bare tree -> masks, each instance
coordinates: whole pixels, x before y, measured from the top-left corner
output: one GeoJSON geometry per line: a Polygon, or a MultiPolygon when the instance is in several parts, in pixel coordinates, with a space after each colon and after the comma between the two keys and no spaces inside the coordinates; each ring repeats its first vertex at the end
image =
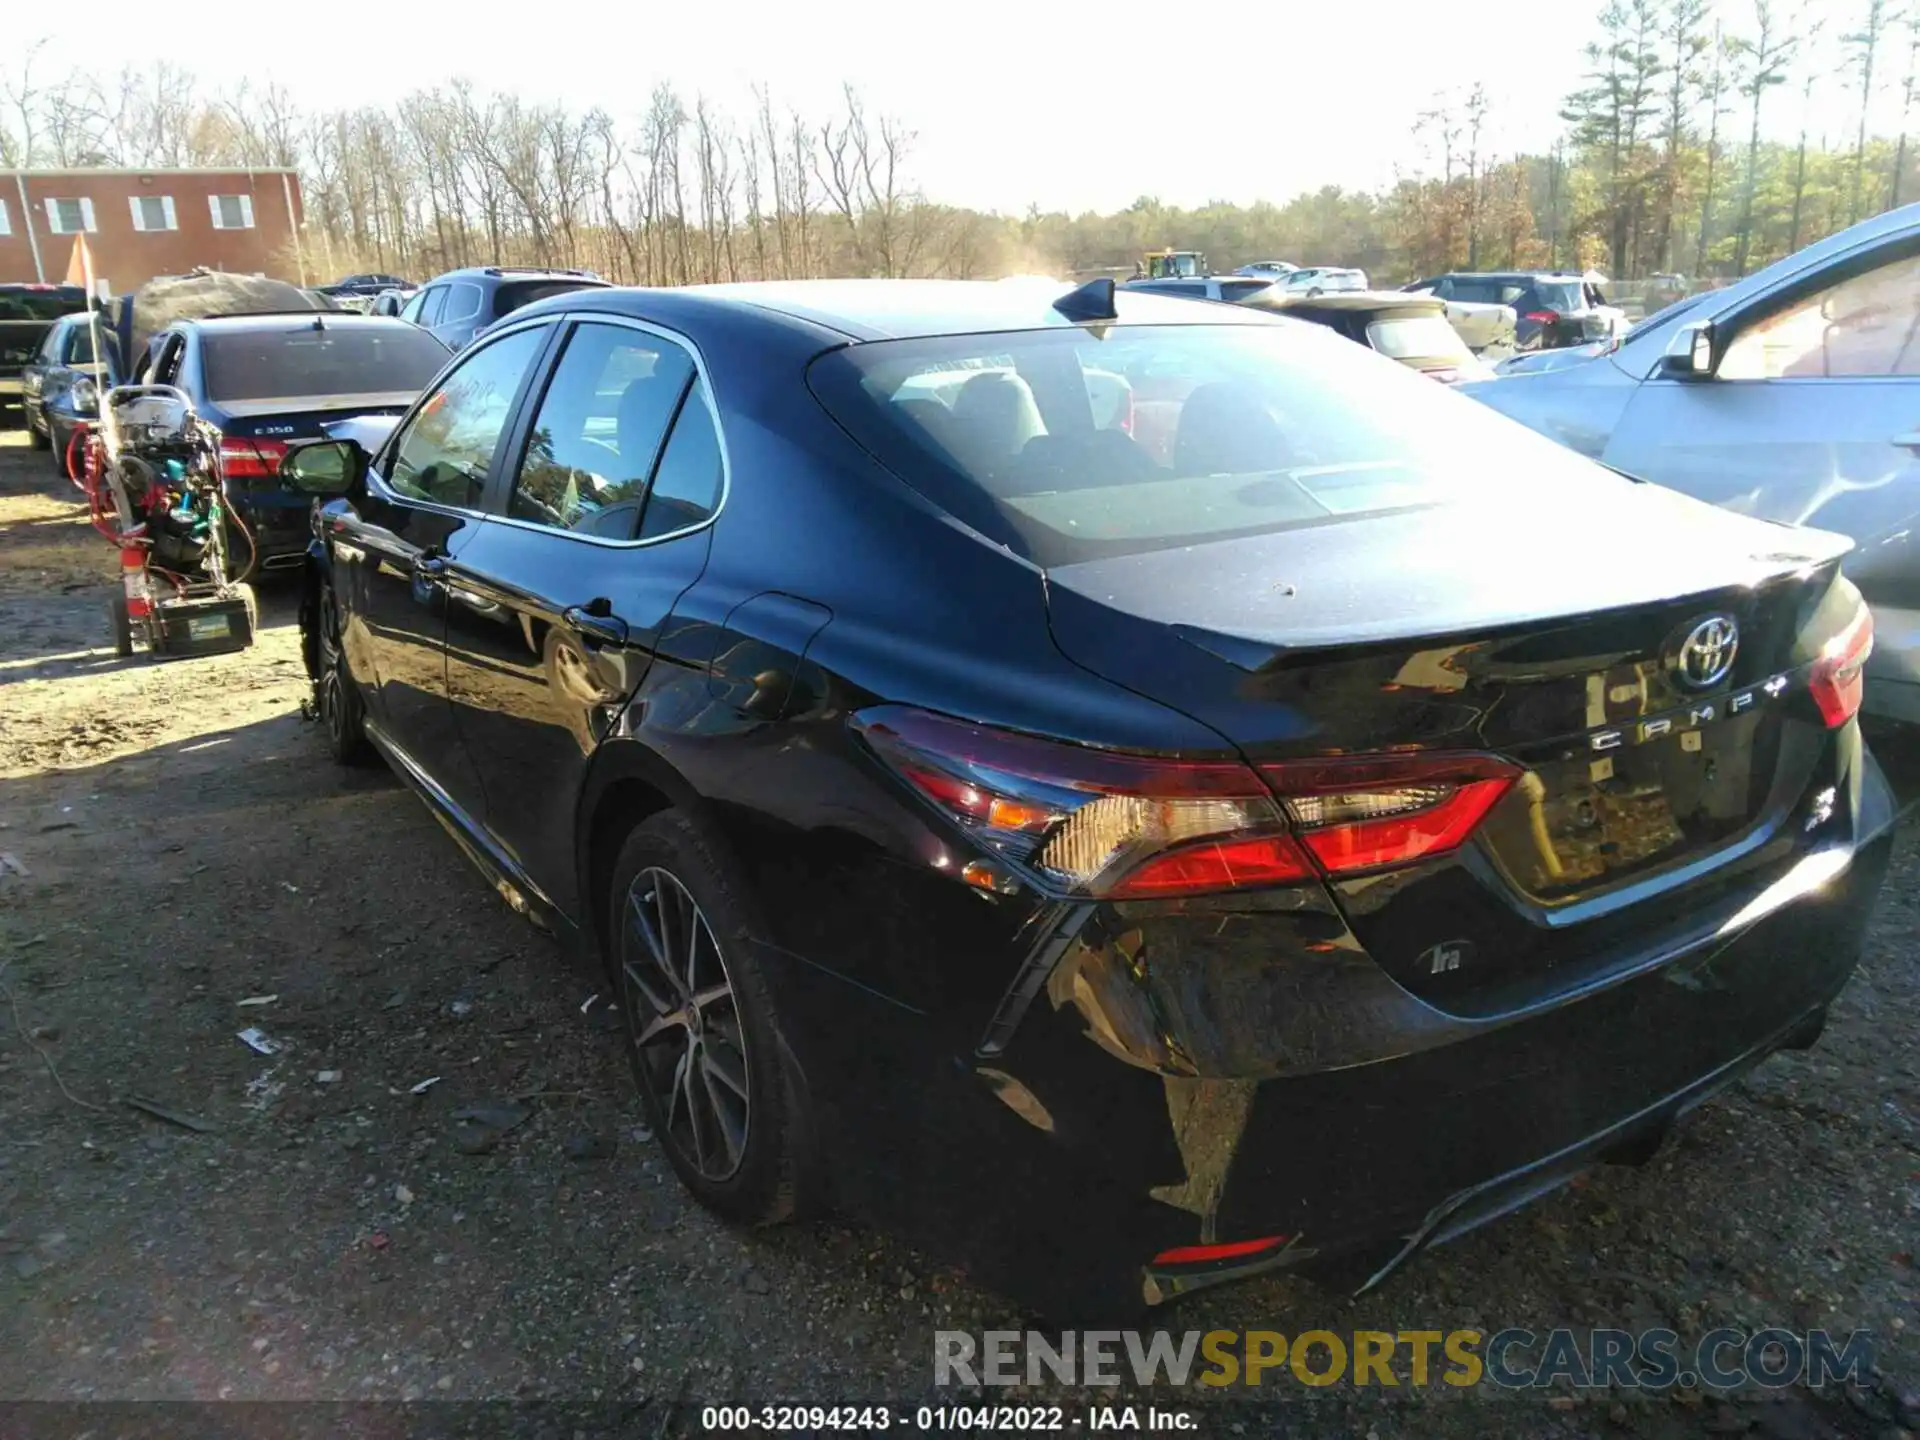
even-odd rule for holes
{"type": "Polygon", "coordinates": [[[1756,197],[1762,107],[1767,91],[1785,82],[1800,40],[1783,26],[1770,0],[1754,0],[1754,33],[1734,40],[1733,50],[1743,61],[1739,90],[1750,102],[1750,132],[1747,150],[1745,191],[1736,251],[1736,274],[1746,274],[1751,249],[1753,218],[1756,197]]]}
{"type": "Polygon", "coordinates": [[[1861,29],[1842,36],[1842,44],[1849,52],[1849,64],[1859,77],[1859,112],[1849,208],[1849,223],[1857,221],[1861,215],[1867,132],[1875,82],[1875,69],[1879,47],[1892,20],[1887,0],[1868,0],[1865,19],[1861,29]]]}

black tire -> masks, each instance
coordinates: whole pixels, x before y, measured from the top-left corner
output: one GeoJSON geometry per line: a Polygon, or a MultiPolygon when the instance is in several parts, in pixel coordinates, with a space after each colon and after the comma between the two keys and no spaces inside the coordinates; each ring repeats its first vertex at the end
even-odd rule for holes
{"type": "Polygon", "coordinates": [[[116,656],[129,659],[134,653],[131,621],[126,608],[127,603],[123,594],[116,593],[108,598],[106,607],[116,656]]]}
{"type": "Polygon", "coordinates": [[[68,449],[72,438],[71,433],[63,437],[50,426],[50,459],[54,472],[63,479],[71,480],[75,478],[68,462],[68,449]]]}
{"type": "MultiPolygon", "coordinates": [[[[811,1198],[812,1128],[781,1030],[771,989],[748,936],[765,932],[743,878],[719,840],[682,811],[667,811],[649,818],[628,837],[615,864],[607,901],[608,958],[621,1001],[629,1058],[649,1121],[682,1182],[700,1203],[738,1225],[771,1225],[805,1213],[811,1198]],[[712,946],[692,963],[693,984],[668,980],[636,917],[649,915],[657,926],[663,904],[673,904],[668,881],[696,908],[684,933],[697,938],[702,922],[712,946]],[[699,1073],[698,1104],[688,1096],[699,1073]],[[693,1020],[669,1018],[669,1005],[693,1020]]],[[[663,937],[673,950],[672,921],[663,937]]]]}
{"type": "MultiPolygon", "coordinates": [[[[340,640],[339,609],[331,583],[322,580],[314,611],[317,673],[314,682],[315,711],[330,754],[336,764],[353,767],[369,765],[378,757],[365,734],[363,702],[349,670],[340,640]]],[[[250,614],[256,614],[251,588],[246,589],[250,614]]]]}

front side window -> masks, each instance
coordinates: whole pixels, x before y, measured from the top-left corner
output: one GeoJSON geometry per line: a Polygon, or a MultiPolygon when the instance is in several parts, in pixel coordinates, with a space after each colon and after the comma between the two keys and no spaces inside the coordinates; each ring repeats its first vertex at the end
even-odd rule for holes
{"type": "Polygon", "coordinates": [[[1113,327],[866,342],[826,353],[811,364],[808,381],[823,405],[867,450],[936,503],[991,538],[1047,567],[1245,535],[1365,521],[1371,515],[1522,497],[1550,474],[1573,506],[1604,503],[1623,482],[1481,405],[1402,367],[1389,365],[1322,327],[1277,322],[1113,327]]]}
{"type": "Polygon", "coordinates": [[[213,227],[217,229],[254,229],[254,217],[252,197],[248,195],[210,195],[208,199],[213,227]]]}
{"type": "Polygon", "coordinates": [[[1920,375],[1920,255],[1914,255],[1868,270],[1808,296],[1742,330],[1728,347],[1715,374],[1721,379],[1854,378],[1920,375]]]}
{"type": "Polygon", "coordinates": [[[50,230],[57,235],[94,233],[96,229],[92,201],[83,198],[49,198],[44,203],[50,230]]]}
{"type": "Polygon", "coordinates": [[[537,327],[511,334],[470,354],[416,410],[397,440],[387,478],[390,487],[403,496],[464,508],[477,508],[483,498],[491,463],[523,379],[547,339],[547,330],[537,327]]]}
{"type": "Polygon", "coordinates": [[[661,337],[620,326],[584,322],[574,330],[540,404],[509,502],[510,516],[538,524],[626,541],[639,533],[642,511],[650,508],[646,492],[664,441],[696,371],[687,350],[661,337]]]}

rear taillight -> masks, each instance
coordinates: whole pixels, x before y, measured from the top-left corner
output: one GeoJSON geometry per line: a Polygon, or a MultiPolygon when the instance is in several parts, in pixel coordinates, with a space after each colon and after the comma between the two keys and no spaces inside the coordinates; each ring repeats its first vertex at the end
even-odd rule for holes
{"type": "Polygon", "coordinates": [[[1152,898],[1296,883],[1396,866],[1443,853],[1462,844],[1520,773],[1504,762],[1481,756],[1397,756],[1282,763],[1255,770],[1236,760],[1173,760],[1096,750],[1004,732],[903,707],[881,707],[863,712],[854,724],[876,753],[921,794],[992,852],[1067,892],[1113,898],[1152,898]]]}
{"type": "Polygon", "coordinates": [[[287,444],[275,440],[223,437],[220,444],[220,459],[222,475],[227,479],[270,479],[277,476],[280,464],[288,452],[287,444]]]}
{"type": "Polygon", "coordinates": [[[1873,625],[1870,611],[1863,605],[1845,628],[1825,644],[1813,665],[1810,680],[1811,693],[1828,728],[1838,728],[1854,717],[1860,709],[1864,688],[1864,669],[1873,646],[1873,625]]]}
{"type": "Polygon", "coordinates": [[[1528,312],[1523,315],[1524,319],[1545,325],[1554,323],[1560,319],[1559,313],[1548,310],[1528,312]]]}

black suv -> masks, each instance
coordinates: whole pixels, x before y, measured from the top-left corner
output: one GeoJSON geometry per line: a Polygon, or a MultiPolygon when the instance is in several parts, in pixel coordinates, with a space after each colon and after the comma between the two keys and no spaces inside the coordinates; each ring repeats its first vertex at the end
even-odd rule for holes
{"type": "Polygon", "coordinates": [[[399,317],[427,329],[455,352],[464,348],[484,329],[515,310],[539,300],[578,289],[607,286],[607,282],[587,270],[507,267],[474,267],[447,272],[431,280],[406,304],[399,317]]]}
{"type": "Polygon", "coordinates": [[[388,289],[409,287],[409,282],[399,277],[383,273],[362,273],[347,276],[329,285],[316,287],[319,293],[337,297],[345,296],[370,297],[388,289]]]}
{"type": "Polygon", "coordinates": [[[51,327],[63,316],[86,308],[86,292],[81,286],[9,283],[0,285],[0,408],[22,407],[24,417],[22,372],[34,359],[51,327]]]}
{"type": "Polygon", "coordinates": [[[1626,329],[1624,313],[1609,304],[1600,289],[1580,274],[1560,272],[1513,271],[1509,272],[1456,272],[1418,281],[1402,288],[1408,291],[1427,292],[1446,300],[1510,305],[1516,313],[1516,347],[1520,350],[1552,349],[1615,338],[1626,329]]]}

